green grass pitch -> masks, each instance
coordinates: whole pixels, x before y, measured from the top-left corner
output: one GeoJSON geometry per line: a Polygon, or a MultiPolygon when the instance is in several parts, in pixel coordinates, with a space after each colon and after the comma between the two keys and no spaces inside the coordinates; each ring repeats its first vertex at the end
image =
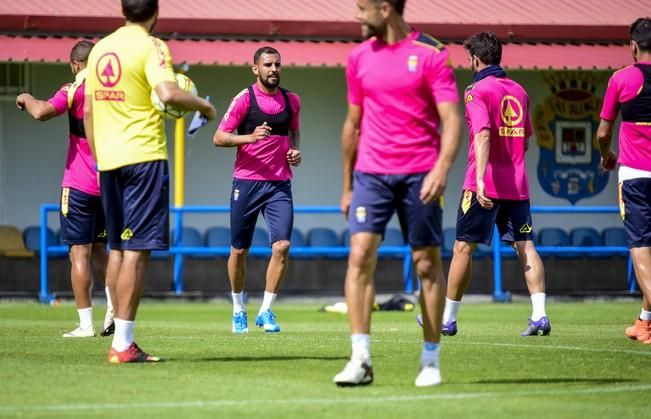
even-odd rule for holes
{"type": "MultiPolygon", "coordinates": [[[[416,313],[382,312],[373,314],[372,350],[376,383],[363,388],[336,388],[331,379],[344,365],[350,352],[347,319],[342,315],[318,312],[315,304],[278,302],[274,308],[283,331],[269,336],[253,325],[257,302],[250,302],[249,335],[239,337],[230,333],[231,307],[225,303],[146,303],[141,304],[135,338],[143,349],[166,359],[162,364],[108,365],[106,357],[111,338],[64,340],[60,335],[74,326],[75,313],[73,305],[43,306],[33,303],[0,303],[0,418],[49,417],[80,418],[96,417],[207,418],[250,417],[265,418],[429,418],[438,417],[509,418],[637,418],[650,416],[648,397],[651,386],[651,347],[626,339],[622,332],[640,310],[639,302],[550,303],[547,310],[554,328],[550,337],[519,337],[530,312],[529,304],[465,304],[460,311],[459,334],[442,340],[442,372],[444,384],[434,388],[417,388],[412,384],[416,376],[421,345],[421,332],[415,321],[416,313]]],[[[95,309],[96,326],[101,322],[103,305],[95,309]]]]}

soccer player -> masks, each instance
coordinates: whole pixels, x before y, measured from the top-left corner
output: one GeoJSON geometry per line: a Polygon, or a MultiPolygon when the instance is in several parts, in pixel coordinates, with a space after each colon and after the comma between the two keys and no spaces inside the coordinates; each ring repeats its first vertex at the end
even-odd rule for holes
{"type": "Polygon", "coordinates": [[[350,53],[346,69],[348,89],[348,112],[342,129],[343,163],[343,186],[341,209],[348,217],[351,240],[345,284],[345,292],[351,330],[352,357],[343,370],[334,377],[334,382],[341,386],[365,385],[374,381],[370,348],[370,320],[374,294],[373,277],[377,261],[377,250],[391,216],[397,212],[405,239],[412,248],[415,269],[421,281],[420,303],[424,321],[424,340],[416,386],[432,386],[442,382],[439,367],[439,344],[445,285],[440,256],[442,229],[440,199],[446,186],[448,173],[458,149],[460,131],[459,96],[448,52],[440,42],[428,35],[411,29],[403,18],[405,0],[358,0],[356,19],[361,23],[362,35],[368,39],[350,53]]]}
{"type": "Polygon", "coordinates": [[[276,49],[269,47],[261,47],[254,53],[252,70],[257,82],[242,91],[233,99],[214,136],[214,145],[224,147],[237,147],[237,151],[230,204],[231,240],[231,250],[228,262],[228,274],[232,290],[233,310],[232,333],[248,333],[248,322],[243,297],[247,257],[258,216],[261,211],[268,228],[272,252],[267,271],[264,298],[254,323],[266,332],[279,332],[280,328],[272,310],[272,306],[287,268],[291,234],[293,225],[293,205],[291,187],[292,170],[289,166],[298,166],[301,162],[299,123],[300,101],[299,96],[280,87],[281,57],[276,49]]]}
{"type": "Polygon", "coordinates": [[[164,103],[185,110],[199,110],[209,121],[215,117],[215,109],[208,101],[183,91],[176,83],[169,52],[165,43],[151,34],[158,16],[158,0],[122,0],[122,9],[126,24],[98,42],[89,56],[84,121],[89,141],[93,145],[100,173],[103,206],[107,220],[108,240],[110,248],[107,277],[115,309],[115,334],[108,355],[109,363],[154,362],[161,359],[143,352],[134,341],[134,322],[144,284],[145,271],[151,250],[166,250],[169,245],[169,180],[165,131],[162,116],[155,111],[150,99],[152,88],[164,103]]]}
{"type": "MultiPolygon", "coordinates": [[[[40,100],[27,93],[20,94],[15,101],[19,110],[25,110],[36,120],[45,121],[68,112],[69,126],[69,142],[65,169],[62,183],[60,221],[63,242],[68,245],[71,264],[71,283],[79,317],[79,327],[63,335],[63,337],[95,337],[96,333],[92,320],[92,276],[91,261],[100,276],[105,279],[107,262],[105,221],[100,199],[100,191],[95,162],[84,132],[83,118],[85,82],[87,72],[86,67],[88,56],[93,46],[92,42],[84,40],[76,43],[70,52],[70,67],[75,78],[74,83],[65,83],[49,100],[40,100]]],[[[114,326],[112,305],[108,286],[106,286],[107,310],[100,336],[107,336],[113,333],[114,326]]]]}
{"type": "Polygon", "coordinates": [[[633,326],[626,329],[625,335],[646,344],[651,344],[651,250],[651,17],[637,19],[630,27],[630,47],[635,64],[622,69],[612,74],[607,87],[601,113],[601,122],[597,133],[601,156],[601,167],[606,170],[613,170],[618,162],[619,194],[620,210],[627,236],[630,253],[638,283],[643,295],[643,303],[640,315],[633,326]],[[621,121],[619,131],[619,157],[613,152],[611,146],[614,123],[621,111],[621,121]]]}
{"type": "Polygon", "coordinates": [[[529,98],[524,88],[508,77],[500,65],[502,53],[501,43],[492,32],[479,32],[468,38],[464,43],[474,77],[473,83],[465,90],[466,119],[469,131],[469,161],[457,216],[456,238],[448,278],[448,285],[442,331],[443,335],[455,335],[457,331],[457,316],[463,295],[470,282],[472,257],[478,243],[491,244],[494,225],[498,227],[501,239],[512,244],[522,264],[533,307],[531,318],[521,336],[548,335],[552,329],[545,311],[545,297],[544,266],[532,240],[532,220],[530,210],[529,191],[525,157],[531,132],[529,113],[529,98]]]}

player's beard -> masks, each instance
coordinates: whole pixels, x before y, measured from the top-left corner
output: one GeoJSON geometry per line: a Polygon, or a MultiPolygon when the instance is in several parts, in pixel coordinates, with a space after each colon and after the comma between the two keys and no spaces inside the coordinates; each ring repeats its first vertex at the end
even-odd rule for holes
{"type": "Polygon", "coordinates": [[[268,81],[270,76],[265,77],[267,78],[262,78],[261,76],[260,80],[261,84],[267,88],[272,89],[277,88],[280,82],[280,76],[281,75],[277,74],[273,76],[276,77],[276,81],[272,82],[268,81]]]}
{"type": "Polygon", "coordinates": [[[382,31],[377,27],[367,23],[361,25],[362,36],[366,39],[369,39],[376,36],[380,37],[382,31]]]}

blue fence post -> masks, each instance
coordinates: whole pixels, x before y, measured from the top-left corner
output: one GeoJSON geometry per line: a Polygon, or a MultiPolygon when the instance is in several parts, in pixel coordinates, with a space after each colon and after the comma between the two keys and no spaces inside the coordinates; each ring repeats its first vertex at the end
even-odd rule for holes
{"type": "Polygon", "coordinates": [[[501,238],[499,233],[497,227],[494,227],[492,243],[494,270],[494,285],[493,302],[511,302],[511,296],[509,292],[504,292],[502,288],[501,244],[501,238]]]}
{"type": "Polygon", "coordinates": [[[46,304],[51,302],[53,298],[49,293],[48,286],[48,248],[47,237],[47,214],[48,204],[43,204],[40,209],[40,249],[41,247],[40,256],[40,299],[41,303],[46,304]]]}
{"type": "MultiPolygon", "coordinates": [[[[178,295],[182,294],[184,286],[183,281],[183,253],[175,253],[174,258],[174,286],[175,294],[178,295]]],[[[175,214],[175,233],[173,238],[172,247],[173,249],[180,246],[182,244],[183,212],[183,208],[174,208],[175,214]]]]}

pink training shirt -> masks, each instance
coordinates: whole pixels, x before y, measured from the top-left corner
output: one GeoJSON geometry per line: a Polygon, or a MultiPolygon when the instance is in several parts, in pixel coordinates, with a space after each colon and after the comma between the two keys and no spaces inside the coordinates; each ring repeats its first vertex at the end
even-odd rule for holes
{"type": "MultiPolygon", "coordinates": [[[[238,146],[233,177],[238,179],[261,180],[287,180],[292,178],[292,172],[286,155],[290,148],[289,136],[274,135],[272,131],[269,137],[254,144],[247,144],[238,146]]],[[[244,89],[232,101],[228,110],[219,125],[219,130],[226,132],[235,132],[240,124],[245,120],[249,111],[250,101],[248,89],[244,89]]],[[[286,105],[281,90],[272,95],[262,92],[255,83],[253,89],[256,100],[262,112],[273,115],[281,113],[286,105]]],[[[299,126],[300,98],[292,92],[288,92],[288,98],[293,112],[289,127],[291,131],[297,130],[299,126]]]]}
{"type": "Polygon", "coordinates": [[[355,169],[363,172],[377,174],[407,174],[427,172],[433,168],[440,150],[439,119],[436,105],[445,102],[458,103],[459,97],[453,71],[450,65],[448,53],[440,42],[428,35],[413,31],[405,39],[391,45],[375,38],[365,41],[350,53],[346,69],[346,76],[348,87],[348,103],[362,107],[362,117],[357,158],[355,169]]]}
{"type": "Polygon", "coordinates": [[[524,88],[514,81],[505,77],[488,76],[468,88],[465,94],[466,118],[469,129],[469,161],[463,189],[476,192],[476,164],[474,146],[474,136],[485,128],[490,130],[490,147],[489,158],[484,179],[487,197],[496,199],[515,200],[525,200],[529,198],[528,180],[525,162],[526,141],[532,132],[529,116],[529,98],[524,88]]]}
{"type": "MultiPolygon", "coordinates": [[[[621,121],[619,132],[619,151],[618,162],[625,166],[640,170],[651,171],[651,124],[621,121]]],[[[605,94],[600,117],[605,120],[615,121],[621,104],[637,97],[644,84],[644,77],[641,71],[634,66],[628,66],[616,72],[611,76],[605,94]]],[[[651,65],[651,62],[641,62],[638,64],[651,65]]]]}
{"type": "MultiPolygon", "coordinates": [[[[65,169],[62,183],[62,187],[67,187],[76,189],[91,195],[100,196],[100,190],[98,182],[97,174],[95,169],[96,163],[94,159],[87,139],[76,135],[70,132],[68,149],[65,169]]],[[[65,84],[47,101],[55,107],[57,115],[61,115],[67,111],[69,112],[69,117],[73,118],[77,121],[81,121],[81,126],[83,126],[83,113],[84,103],[85,81],[78,88],[75,92],[72,103],[72,107],[68,108],[68,90],[72,84],[65,84]]]]}

